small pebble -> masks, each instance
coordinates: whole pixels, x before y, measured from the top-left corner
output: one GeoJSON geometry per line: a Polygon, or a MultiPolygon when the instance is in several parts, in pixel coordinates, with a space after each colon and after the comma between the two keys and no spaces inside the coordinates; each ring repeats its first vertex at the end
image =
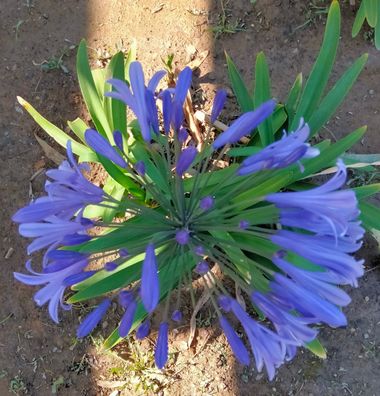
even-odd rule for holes
{"type": "Polygon", "coordinates": [[[368,302],[370,300],[369,296],[366,296],[365,298],[365,302],[368,302]]]}

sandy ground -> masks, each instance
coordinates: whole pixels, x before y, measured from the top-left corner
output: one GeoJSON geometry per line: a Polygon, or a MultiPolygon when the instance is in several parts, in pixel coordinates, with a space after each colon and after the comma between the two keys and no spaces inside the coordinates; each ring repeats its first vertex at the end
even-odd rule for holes
{"type": "MultiPolygon", "coordinates": [[[[59,2],[52,0],[0,0],[0,206],[0,255],[2,263],[0,301],[0,395],[7,395],[11,387],[16,394],[49,395],[58,388],[58,395],[135,395],[139,394],[194,395],[379,395],[379,335],[380,315],[378,290],[379,258],[377,246],[370,238],[361,253],[366,259],[367,272],[361,281],[359,289],[349,291],[354,302],[345,310],[350,326],[337,330],[322,330],[321,337],[328,351],[328,359],[323,361],[304,351],[291,363],[281,368],[275,381],[270,383],[253,369],[244,369],[236,364],[219,330],[213,326],[212,315],[205,309],[199,322],[200,329],[195,349],[174,355],[168,370],[161,374],[152,369],[152,358],[147,345],[124,344],[118,351],[129,359],[124,361],[114,355],[100,353],[98,335],[81,343],[74,341],[75,328],[81,308],[73,310],[59,326],[52,324],[44,310],[37,309],[32,300],[33,290],[13,281],[12,271],[22,271],[26,258],[26,241],[20,238],[9,216],[29,200],[29,179],[37,170],[53,166],[34,138],[34,133],[40,133],[35,124],[16,102],[16,94],[24,97],[51,121],[64,128],[66,120],[87,116],[84,112],[75,74],[75,50],[67,49],[85,37],[88,41],[93,64],[99,61],[98,49],[113,53],[117,47],[128,47],[133,38],[137,40],[139,60],[143,63],[148,74],[162,66],[161,59],[174,52],[177,66],[182,67],[195,55],[211,51],[193,80],[199,98],[212,98],[216,87],[228,87],[224,50],[231,55],[248,81],[252,72],[255,54],[261,50],[265,51],[270,65],[274,95],[283,101],[297,73],[302,70],[307,75],[320,45],[324,28],[323,19],[310,12],[309,1],[279,0],[258,0],[255,7],[247,0],[232,1],[225,7],[231,10],[229,20],[243,30],[215,38],[209,28],[217,24],[222,12],[220,2],[195,0],[118,0],[63,0],[59,2]],[[58,70],[43,71],[38,64],[53,57],[59,57],[65,52],[63,60],[68,73],[58,70]],[[311,16],[312,22],[294,32],[294,28],[303,24],[311,16]]],[[[346,101],[322,135],[329,136],[330,131],[338,138],[364,124],[368,124],[368,134],[354,150],[361,153],[380,153],[379,123],[380,83],[380,54],[362,35],[354,40],[349,37],[354,15],[348,5],[344,3],[341,45],[333,75],[334,80],[360,54],[368,52],[370,57],[365,70],[346,101]]],[[[184,328],[172,336],[171,351],[182,350],[189,330],[184,328]]],[[[237,114],[236,105],[231,97],[228,110],[223,114],[227,120],[237,114]]],[[[41,189],[44,176],[36,179],[33,188],[37,194],[41,189]]],[[[209,109],[210,101],[205,100],[204,107],[209,109]]]]}

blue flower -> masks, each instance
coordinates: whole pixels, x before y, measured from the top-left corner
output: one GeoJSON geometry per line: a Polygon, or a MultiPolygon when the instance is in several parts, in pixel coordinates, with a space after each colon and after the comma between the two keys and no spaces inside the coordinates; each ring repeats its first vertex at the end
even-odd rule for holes
{"type": "Polygon", "coordinates": [[[225,90],[221,89],[222,90],[218,90],[215,96],[214,100],[210,119],[212,124],[214,123],[221,112],[224,106],[227,97],[227,93],[225,90]]]}
{"type": "Polygon", "coordinates": [[[116,129],[113,133],[114,141],[119,150],[123,153],[124,153],[123,141],[123,137],[121,132],[117,130],[116,129]]]}
{"type": "Polygon", "coordinates": [[[175,238],[177,243],[181,245],[185,245],[189,243],[190,237],[189,231],[185,229],[181,229],[177,231],[176,234],[175,238]]]}
{"type": "Polygon", "coordinates": [[[87,143],[96,153],[101,155],[105,157],[119,166],[123,168],[127,166],[126,162],[116,150],[109,142],[109,141],[94,129],[87,129],[85,132],[85,139],[87,143]]]}
{"type": "Polygon", "coordinates": [[[252,350],[255,360],[257,369],[260,373],[265,364],[269,380],[273,380],[275,373],[275,369],[280,366],[284,362],[286,350],[286,344],[290,341],[274,333],[274,332],[259,324],[249,316],[237,301],[231,298],[231,309],[242,325],[246,334],[252,350]]]}
{"type": "Polygon", "coordinates": [[[349,284],[355,286],[357,285],[357,278],[364,274],[363,266],[364,260],[358,260],[346,253],[356,251],[360,246],[360,244],[338,240],[338,244],[333,237],[309,235],[282,230],[271,236],[271,241],[283,248],[283,249],[292,251],[309,260],[313,263],[332,273],[335,278],[337,284],[349,284]]]}
{"type": "Polygon", "coordinates": [[[53,180],[45,183],[45,190],[49,196],[43,197],[37,199],[29,205],[19,210],[13,215],[12,220],[18,223],[28,223],[42,220],[55,215],[59,216],[70,217],[80,209],[89,204],[95,204],[99,203],[103,200],[104,194],[103,190],[90,182],[82,175],[82,171],[87,169],[84,164],[78,165],[74,159],[71,148],[71,141],[67,142],[67,154],[70,162],[66,161],[62,162],[58,169],[53,169],[46,172],[47,176],[53,180]]]}
{"type": "Polygon", "coordinates": [[[200,275],[202,275],[206,274],[209,270],[210,269],[208,263],[204,260],[203,260],[199,262],[195,268],[195,272],[200,275]]]}
{"type": "Polygon", "coordinates": [[[124,314],[120,322],[119,329],[119,333],[120,337],[126,337],[130,331],[131,327],[132,327],[135,314],[137,308],[137,304],[135,300],[133,299],[128,305],[124,314]]]}
{"type": "Polygon", "coordinates": [[[145,163],[142,161],[137,161],[134,166],[134,168],[139,175],[141,176],[145,176],[145,171],[146,171],[145,167],[145,163]]]}
{"type": "Polygon", "coordinates": [[[140,324],[136,331],[136,338],[140,340],[141,340],[148,336],[150,332],[150,328],[151,326],[150,321],[151,320],[147,319],[145,321],[140,324]]]}
{"type": "Polygon", "coordinates": [[[347,322],[346,318],[340,309],[336,306],[327,301],[309,289],[308,286],[302,287],[292,280],[278,273],[274,275],[274,280],[270,283],[270,287],[277,299],[284,305],[296,310],[305,316],[308,317],[314,318],[315,323],[322,322],[334,327],[346,326],[347,322]]]}
{"type": "Polygon", "coordinates": [[[141,280],[141,290],[140,292],[142,301],[145,308],[149,313],[153,311],[156,307],[158,303],[159,299],[159,283],[157,263],[153,244],[149,244],[146,249],[144,263],[143,261],[141,280]]]}
{"type": "Polygon", "coordinates": [[[92,222],[87,222],[83,223],[79,221],[73,221],[63,220],[57,217],[51,216],[47,221],[36,223],[24,223],[19,226],[19,231],[20,235],[30,238],[36,238],[28,247],[27,252],[30,254],[41,249],[53,244],[61,242],[66,235],[71,235],[77,233],[81,233],[92,227],[92,222]]]}
{"type": "Polygon", "coordinates": [[[166,72],[162,71],[156,72],[148,84],[148,87],[145,87],[144,76],[140,62],[135,61],[130,64],[129,75],[130,73],[130,83],[133,93],[129,87],[125,82],[115,79],[110,79],[107,82],[115,87],[117,91],[107,92],[105,95],[122,101],[128,105],[135,114],[139,122],[141,129],[141,134],[146,142],[151,142],[151,129],[153,129],[155,133],[158,133],[157,107],[155,105],[155,99],[154,94],[159,82],[166,72]]]}
{"type": "Polygon", "coordinates": [[[190,146],[182,150],[182,151],[179,157],[176,167],[176,173],[180,176],[181,176],[186,172],[193,162],[198,152],[196,148],[194,146],[190,146]]]}
{"type": "Polygon", "coordinates": [[[78,338],[82,338],[86,336],[92,332],[102,319],[106,313],[108,309],[111,304],[111,300],[107,298],[102,301],[90,314],[88,314],[79,326],[76,333],[78,338]]]}
{"type": "Polygon", "coordinates": [[[225,131],[217,137],[212,145],[214,149],[218,149],[226,144],[230,144],[238,142],[242,137],[249,134],[260,124],[268,117],[271,115],[274,110],[276,104],[273,100],[269,100],[258,107],[256,110],[245,113],[233,122],[231,126],[225,131]]]}
{"type": "Polygon", "coordinates": [[[211,196],[204,196],[200,201],[199,207],[203,210],[206,211],[212,208],[214,204],[214,198],[211,196]]]}
{"type": "Polygon", "coordinates": [[[228,341],[235,356],[240,363],[244,365],[248,366],[250,362],[249,354],[243,342],[225,317],[221,315],[219,318],[219,322],[222,329],[228,341]]]}
{"type": "Polygon", "coordinates": [[[155,363],[158,368],[161,369],[164,367],[167,361],[168,357],[168,331],[169,327],[167,322],[162,322],[159,327],[157,342],[155,352],[155,363]]]}
{"type": "Polygon", "coordinates": [[[333,285],[335,278],[327,271],[321,273],[317,271],[310,271],[304,270],[286,261],[283,257],[286,252],[279,252],[273,256],[272,260],[276,266],[282,270],[296,282],[300,285],[307,285],[308,290],[313,292],[326,299],[335,305],[346,306],[350,303],[351,299],[343,290],[333,285]]]}
{"type": "Polygon", "coordinates": [[[16,272],[14,274],[15,279],[27,285],[46,285],[34,294],[34,300],[38,306],[42,306],[46,303],[49,302],[48,310],[51,318],[57,323],[59,322],[58,311],[59,306],[66,310],[71,308],[70,306],[63,304],[63,295],[65,290],[68,285],[66,280],[71,276],[81,274],[83,270],[87,265],[87,260],[85,259],[69,265],[69,266],[54,272],[40,273],[35,272],[31,267],[31,260],[27,261],[26,266],[27,270],[33,275],[28,275],[16,272]]]}
{"type": "Polygon", "coordinates": [[[264,148],[258,153],[252,155],[243,161],[238,171],[238,175],[245,175],[267,169],[272,169],[283,168],[293,164],[303,158],[311,158],[319,155],[319,149],[309,147],[311,145],[305,142],[309,138],[310,130],[308,124],[304,124],[303,118],[301,120],[298,129],[287,136],[285,132],[282,139],[264,148]]]}
{"type": "Polygon", "coordinates": [[[174,310],[171,316],[171,319],[176,322],[180,322],[182,320],[183,316],[182,312],[180,310],[176,309],[175,312],[174,310]]]}
{"type": "Polygon", "coordinates": [[[331,228],[329,234],[335,235],[336,237],[345,235],[350,226],[351,222],[357,218],[359,214],[357,198],[354,191],[350,190],[337,190],[343,186],[346,180],[347,174],[346,168],[343,162],[339,159],[338,164],[338,172],[329,181],[318,187],[306,191],[294,192],[285,192],[270,194],[266,198],[269,202],[273,203],[280,209],[281,215],[286,223],[285,225],[291,225],[320,233],[326,233],[326,224],[331,228]],[[288,219],[290,215],[294,215],[293,221],[288,219]],[[303,216],[306,211],[309,215],[303,216]],[[323,219],[326,223],[323,227],[323,219]],[[296,216],[299,218],[295,221],[296,216]]]}

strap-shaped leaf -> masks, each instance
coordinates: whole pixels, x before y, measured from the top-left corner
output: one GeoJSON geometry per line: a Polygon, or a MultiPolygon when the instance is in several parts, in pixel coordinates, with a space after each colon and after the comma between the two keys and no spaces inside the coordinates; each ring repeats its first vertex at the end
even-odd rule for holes
{"type": "Polygon", "coordinates": [[[370,230],[372,230],[370,229],[380,230],[380,211],[378,207],[374,206],[374,205],[360,199],[359,203],[360,215],[360,219],[365,227],[370,230]]]}
{"type": "Polygon", "coordinates": [[[365,11],[366,16],[368,24],[373,28],[377,25],[378,13],[379,1],[377,0],[363,0],[365,11]]]}
{"type": "Polygon", "coordinates": [[[242,112],[246,112],[250,111],[254,109],[254,104],[251,96],[236,66],[229,55],[225,53],[227,63],[228,73],[229,78],[232,88],[242,112]]]}
{"type": "Polygon", "coordinates": [[[364,1],[362,1],[356,15],[352,29],[352,36],[353,38],[357,36],[357,35],[361,29],[366,17],[365,12],[365,8],[364,1]]]}
{"type": "Polygon", "coordinates": [[[367,62],[368,54],[364,54],[354,62],[354,63],[343,75],[323,99],[318,108],[312,115],[308,123],[311,130],[311,136],[315,134],[332,116],[343,101],[350,90],[367,62]]]}
{"type": "Polygon", "coordinates": [[[354,188],[353,189],[355,192],[356,196],[358,200],[363,200],[361,199],[367,198],[380,192],[380,183],[377,183],[369,185],[363,186],[362,186],[354,188]]]}
{"type": "Polygon", "coordinates": [[[303,77],[302,73],[299,73],[296,78],[290,91],[285,105],[285,109],[288,117],[288,125],[292,125],[293,119],[295,115],[297,106],[302,92],[303,77]]]}
{"type": "Polygon", "coordinates": [[[18,101],[23,108],[29,113],[39,126],[60,145],[65,148],[68,140],[71,140],[72,144],[72,149],[74,153],[80,156],[83,155],[92,155],[92,150],[86,146],[74,140],[62,130],[53,124],[45,118],[29,103],[22,98],[17,96],[18,101]]]}
{"type": "Polygon", "coordinates": [[[337,0],[333,0],[329,10],[323,42],[318,56],[307,81],[298,106],[296,114],[290,129],[294,130],[297,126],[301,117],[308,121],[319,103],[326,86],[335,60],[340,34],[341,17],[339,4],[337,0]]]}
{"type": "Polygon", "coordinates": [[[108,121],[107,116],[102,104],[103,98],[99,96],[89,64],[86,43],[83,39],[78,46],[77,59],[77,72],[80,88],[85,102],[94,124],[99,133],[108,138],[112,143],[113,141],[112,128],[108,121]]]}
{"type": "MultiPolygon", "coordinates": [[[[254,101],[254,107],[256,108],[271,98],[271,87],[269,71],[268,65],[264,53],[260,52],[256,57],[255,76],[254,101]]],[[[258,128],[262,146],[266,146],[273,142],[274,138],[273,133],[272,116],[268,116],[266,120],[259,125],[258,128]]]]}

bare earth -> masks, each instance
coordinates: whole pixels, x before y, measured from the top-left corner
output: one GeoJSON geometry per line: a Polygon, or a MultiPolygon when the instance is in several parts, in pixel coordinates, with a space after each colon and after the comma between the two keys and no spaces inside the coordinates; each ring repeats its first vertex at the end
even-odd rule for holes
{"type": "MultiPolygon", "coordinates": [[[[347,329],[321,330],[321,339],[328,350],[328,359],[323,361],[306,351],[300,352],[295,360],[279,370],[276,380],[270,383],[252,368],[244,369],[236,364],[222,334],[213,324],[213,318],[206,306],[202,312],[197,340],[193,349],[184,351],[189,329],[185,326],[172,336],[170,366],[162,374],[153,368],[149,345],[124,344],[118,350],[127,360],[123,361],[114,354],[100,354],[100,332],[80,343],[75,342],[75,328],[84,307],[76,307],[58,327],[50,321],[45,309],[37,309],[32,300],[33,290],[14,281],[12,271],[23,271],[26,258],[25,247],[28,242],[18,237],[16,225],[11,223],[10,216],[29,200],[29,180],[36,171],[53,166],[36,141],[33,133],[44,136],[16,102],[16,94],[24,97],[51,121],[64,128],[66,121],[81,116],[86,118],[75,74],[75,50],[68,49],[63,61],[68,73],[58,70],[42,71],[38,64],[55,56],[60,57],[65,48],[78,43],[83,36],[87,39],[94,65],[100,57],[96,50],[101,49],[113,54],[118,46],[128,47],[133,38],[137,40],[139,60],[143,63],[148,74],[162,66],[161,59],[174,52],[177,66],[182,67],[205,50],[211,51],[193,80],[199,102],[205,97],[212,100],[216,86],[228,86],[224,50],[231,55],[248,81],[251,75],[256,53],[264,49],[270,64],[274,95],[283,101],[297,73],[302,71],[307,75],[319,49],[324,28],[324,17],[293,32],[295,27],[302,25],[308,18],[309,1],[279,0],[258,0],[255,7],[247,0],[232,0],[227,8],[231,9],[230,23],[237,21],[246,30],[214,39],[209,27],[216,23],[222,10],[218,1],[184,0],[61,0],[0,0],[0,181],[0,253],[2,268],[0,299],[0,395],[14,394],[49,395],[55,392],[61,395],[136,395],[140,394],[191,395],[378,395],[380,387],[379,372],[379,338],[380,312],[378,288],[379,272],[379,253],[375,242],[369,238],[361,253],[366,259],[367,272],[357,290],[350,290],[353,302],[345,311],[349,321],[347,329]]],[[[379,127],[380,123],[380,54],[362,35],[353,41],[350,36],[354,13],[344,1],[342,39],[333,78],[337,78],[352,61],[366,51],[371,55],[365,70],[346,101],[328,126],[334,135],[340,137],[364,124],[368,125],[368,134],[355,149],[360,153],[380,153],[379,127]]],[[[237,107],[231,97],[228,110],[223,113],[225,122],[237,115],[237,107]]],[[[43,173],[33,182],[33,193],[40,193],[44,179],[43,173]]],[[[103,333],[111,331],[111,324],[105,323],[103,333]]],[[[207,111],[210,105],[209,100],[203,104],[207,111]]],[[[330,133],[326,130],[321,134],[328,137],[330,133]]]]}

